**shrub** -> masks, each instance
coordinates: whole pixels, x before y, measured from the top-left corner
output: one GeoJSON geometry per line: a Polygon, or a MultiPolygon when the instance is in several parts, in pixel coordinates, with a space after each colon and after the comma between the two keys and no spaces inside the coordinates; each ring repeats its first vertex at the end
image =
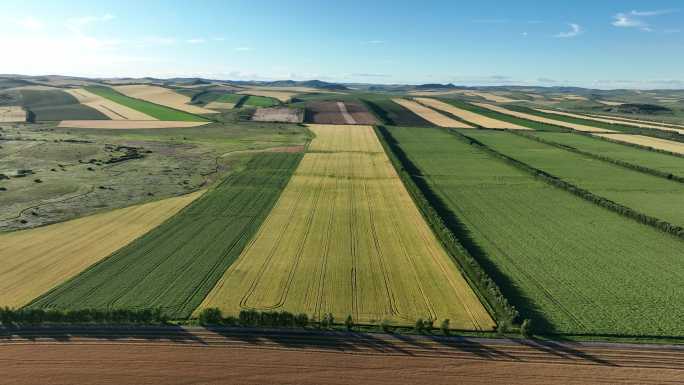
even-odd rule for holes
{"type": "Polygon", "coordinates": [[[523,337],[528,338],[532,337],[533,333],[533,324],[531,319],[525,319],[522,323],[520,328],[520,332],[523,337]]]}
{"type": "Polygon", "coordinates": [[[444,335],[448,336],[450,333],[450,320],[448,319],[444,319],[441,324],[440,327],[441,330],[444,335]]]}
{"type": "Polygon", "coordinates": [[[216,308],[206,308],[201,311],[199,315],[199,323],[202,325],[217,325],[223,323],[223,318],[220,309],[216,308]]]}
{"type": "Polygon", "coordinates": [[[345,319],[345,325],[347,330],[350,331],[353,329],[354,325],[353,319],[351,315],[347,315],[349,316],[345,319]]]}

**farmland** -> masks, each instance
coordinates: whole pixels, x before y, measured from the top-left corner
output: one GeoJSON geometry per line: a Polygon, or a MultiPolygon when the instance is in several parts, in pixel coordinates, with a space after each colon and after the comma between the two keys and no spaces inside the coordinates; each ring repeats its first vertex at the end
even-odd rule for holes
{"type": "MultiPolygon", "coordinates": [[[[645,150],[587,136],[567,133],[545,133],[537,132],[532,134],[542,139],[574,148],[594,154],[606,156],[610,158],[656,170],[666,173],[684,177],[684,158],[681,158],[657,152],[645,150]]],[[[609,138],[613,135],[620,135],[618,134],[612,134],[607,137],[609,138]]]]}
{"type": "Polygon", "coordinates": [[[239,254],[268,213],[302,155],[295,153],[261,153],[248,162],[243,170],[231,174],[180,213],[133,242],[115,252],[108,258],[61,285],[32,303],[30,307],[69,309],[96,308],[100,309],[119,308],[161,308],[172,317],[181,318],[189,316],[239,254]]]}
{"type": "Polygon", "coordinates": [[[583,122],[584,123],[569,122],[561,116],[545,116],[532,113],[527,110],[520,111],[501,107],[485,103],[473,103],[474,105],[500,113],[510,115],[518,118],[537,122],[552,126],[558,126],[584,132],[615,132],[611,129],[598,127],[600,123],[596,124],[583,122]]]}
{"type": "Polygon", "coordinates": [[[86,87],[86,90],[100,96],[108,99],[125,106],[141,112],[154,118],[159,120],[174,121],[197,121],[201,122],[207,120],[201,117],[177,110],[161,105],[153,103],[140,99],[136,99],[122,94],[109,87],[97,86],[86,87]]]}
{"type": "Polygon", "coordinates": [[[467,128],[472,128],[470,125],[451,118],[432,109],[411,100],[395,98],[391,100],[398,104],[436,126],[444,127],[467,128]]]}
{"type": "Polygon", "coordinates": [[[241,104],[244,105],[254,107],[269,107],[277,105],[278,101],[274,99],[269,97],[262,96],[248,95],[241,104]]]}
{"type": "Polygon", "coordinates": [[[567,181],[584,189],[645,214],[680,226],[684,225],[684,186],[680,183],[625,168],[512,134],[480,131],[467,134],[473,138],[508,156],[567,181]]]}
{"type": "Polygon", "coordinates": [[[476,105],[472,103],[468,103],[461,100],[453,99],[445,99],[444,101],[459,108],[496,120],[513,124],[517,126],[525,127],[537,131],[567,131],[568,129],[555,125],[527,119],[507,114],[505,109],[495,110],[476,105]]]}
{"type": "Polygon", "coordinates": [[[593,121],[615,125],[630,126],[676,132],[684,135],[684,129],[678,129],[640,122],[633,122],[621,120],[602,117],[590,116],[554,110],[544,109],[537,109],[535,110],[547,114],[552,114],[581,119],[585,121],[593,121]]]}
{"type": "Polygon", "coordinates": [[[191,194],[111,211],[26,231],[0,234],[0,306],[18,307],[25,305],[35,298],[86,269],[160,224],[200,196],[201,192],[191,194]]]}
{"type": "Polygon", "coordinates": [[[395,324],[413,324],[417,318],[450,319],[453,329],[492,330],[493,321],[451,259],[432,233],[400,180],[371,127],[311,125],[315,138],[277,203],[252,241],[203,302],[201,308],[217,307],[229,314],[235,314],[242,309],[281,310],[307,313],[316,320],[331,312],[337,320],[351,315],[356,322],[368,323],[386,320],[395,324]]]}
{"type": "MultiPolygon", "coordinates": [[[[678,239],[599,207],[542,181],[442,129],[419,129],[390,127],[389,131],[419,170],[431,188],[462,223],[463,228],[453,230],[479,260],[524,317],[530,317],[539,329],[548,332],[633,335],[682,335],[682,287],[678,284],[684,276],[684,268],[680,262],[682,242],[678,239]]],[[[517,136],[506,133],[463,130],[469,136],[475,133],[513,141],[517,136]]]]}
{"type": "Polygon", "coordinates": [[[0,106],[0,123],[11,122],[22,122],[26,121],[27,112],[20,106],[0,106]]]}
{"type": "Polygon", "coordinates": [[[684,143],[646,136],[641,135],[619,134],[598,134],[596,135],[614,141],[637,145],[673,153],[684,155],[684,143]]]}
{"type": "Polygon", "coordinates": [[[77,98],[80,103],[95,109],[106,115],[109,119],[116,120],[155,120],[155,118],[133,109],[117,103],[106,98],[83,89],[70,89],[65,91],[77,98]]]}
{"type": "Polygon", "coordinates": [[[432,126],[433,124],[398,104],[388,98],[369,98],[367,97],[362,99],[369,107],[384,124],[392,125],[420,127],[427,126],[432,126]]]}
{"type": "Polygon", "coordinates": [[[177,110],[187,112],[193,114],[208,114],[215,113],[215,111],[189,104],[191,100],[189,97],[176,92],[168,88],[148,85],[124,85],[122,86],[115,86],[114,90],[129,97],[150,102],[154,104],[168,107],[177,110]]]}
{"type": "Polygon", "coordinates": [[[80,104],[76,98],[62,90],[32,90],[26,89],[21,91],[22,102],[23,106],[33,114],[36,121],[49,121],[85,119],[90,120],[109,119],[106,115],[90,107],[80,104]]]}
{"type": "Polygon", "coordinates": [[[466,109],[462,109],[455,106],[436,99],[426,98],[415,98],[415,100],[422,104],[432,108],[446,112],[458,117],[463,120],[484,128],[502,128],[527,130],[529,128],[508,122],[497,120],[484,115],[478,114],[466,109]]]}
{"type": "Polygon", "coordinates": [[[306,112],[305,121],[318,124],[373,124],[377,121],[372,114],[358,101],[311,101],[306,103],[306,112]]]}

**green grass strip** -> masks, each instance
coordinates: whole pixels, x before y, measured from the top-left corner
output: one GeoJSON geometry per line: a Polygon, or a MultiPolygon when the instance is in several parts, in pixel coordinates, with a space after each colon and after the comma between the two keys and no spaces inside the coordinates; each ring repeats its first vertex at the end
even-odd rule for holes
{"type": "Polygon", "coordinates": [[[146,114],[159,120],[166,121],[187,121],[204,122],[208,120],[196,115],[139,99],[129,97],[118,92],[112,88],[101,86],[89,86],[86,90],[125,106],[146,114]]]}
{"type": "Polygon", "coordinates": [[[67,310],[90,309],[161,309],[164,313],[175,319],[187,318],[201,302],[230,265],[235,261],[269,213],[302,157],[300,153],[261,153],[247,163],[246,168],[227,177],[218,185],[182,211],[161,225],[87,270],[33,301],[28,308],[53,308],[67,310]]]}

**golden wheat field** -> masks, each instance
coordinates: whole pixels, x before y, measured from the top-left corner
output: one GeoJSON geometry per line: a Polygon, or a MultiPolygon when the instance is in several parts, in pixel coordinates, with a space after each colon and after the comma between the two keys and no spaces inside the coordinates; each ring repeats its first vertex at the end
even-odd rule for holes
{"type": "Polygon", "coordinates": [[[22,122],[26,121],[27,114],[25,110],[20,106],[0,106],[0,122],[22,122]]]}
{"type": "Polygon", "coordinates": [[[77,89],[67,89],[65,91],[73,96],[82,104],[86,105],[99,111],[105,115],[110,119],[115,120],[126,120],[153,121],[157,119],[139,111],[125,106],[81,88],[77,89]]]}
{"type": "Polygon", "coordinates": [[[474,128],[474,127],[453,119],[434,110],[418,103],[412,100],[395,98],[391,101],[393,101],[433,124],[441,127],[458,128],[474,128]]]}
{"type": "Polygon", "coordinates": [[[684,143],[657,138],[647,136],[626,134],[594,134],[594,135],[609,139],[616,141],[644,146],[679,154],[684,154],[684,143]]]}
{"type": "Polygon", "coordinates": [[[370,126],[310,125],[316,136],[295,173],[255,237],[206,298],[200,308],[217,307],[230,314],[246,309],[304,312],[315,318],[331,312],[338,321],[351,315],[355,321],[365,323],[386,320],[396,324],[412,324],[417,318],[450,319],[452,327],[471,330],[492,330],[494,322],[426,223],[406,190],[370,126]]]}
{"type": "Polygon", "coordinates": [[[520,118],[534,121],[568,128],[579,131],[588,132],[600,132],[604,133],[617,132],[615,131],[585,125],[570,123],[559,120],[547,118],[540,116],[520,112],[511,110],[498,106],[485,103],[472,103],[472,104],[498,112],[520,118]]]}
{"type": "Polygon", "coordinates": [[[4,234],[0,234],[0,306],[17,307],[25,305],[35,298],[74,276],[159,225],[200,196],[201,191],[190,194],[110,211],[43,227],[4,234]]]}
{"type": "Polygon", "coordinates": [[[541,112],[566,116],[576,118],[590,120],[607,123],[624,125],[644,128],[659,129],[657,130],[677,132],[684,135],[684,129],[677,129],[668,127],[664,127],[656,124],[651,124],[643,122],[636,122],[626,121],[603,117],[591,115],[585,115],[565,112],[554,110],[542,109],[538,108],[536,110],[541,112]]]}
{"type": "Polygon", "coordinates": [[[438,100],[429,98],[415,98],[415,100],[429,107],[447,112],[464,120],[478,125],[485,128],[514,129],[529,130],[529,128],[503,121],[498,120],[463,109],[459,108],[438,100]]]}
{"type": "Polygon", "coordinates": [[[127,96],[162,105],[190,113],[197,114],[207,114],[218,113],[216,111],[189,104],[191,100],[190,98],[174,91],[170,89],[158,86],[135,84],[137,85],[126,85],[112,87],[117,91],[127,96]]]}

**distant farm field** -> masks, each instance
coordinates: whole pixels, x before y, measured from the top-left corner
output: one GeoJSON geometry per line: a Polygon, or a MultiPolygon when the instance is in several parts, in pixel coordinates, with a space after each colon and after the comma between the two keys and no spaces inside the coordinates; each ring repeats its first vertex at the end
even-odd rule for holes
{"type": "Polygon", "coordinates": [[[500,129],[517,129],[528,130],[529,128],[503,120],[498,120],[483,114],[476,113],[470,110],[458,107],[440,100],[432,98],[419,97],[414,100],[424,105],[450,114],[475,125],[485,128],[500,129]]]}
{"type": "MultiPolygon", "coordinates": [[[[545,140],[571,147],[576,149],[594,154],[603,156],[660,171],[664,173],[669,173],[679,176],[684,177],[684,158],[647,150],[599,139],[584,135],[580,135],[569,133],[558,133],[536,132],[531,134],[545,140]]],[[[616,134],[607,135],[608,138],[616,134]]]]}
{"type": "MultiPolygon", "coordinates": [[[[279,104],[277,100],[269,97],[249,95],[242,104],[247,106],[258,107],[269,107],[274,106],[279,104]]],[[[231,100],[235,99],[232,96],[230,99],[231,100]]],[[[238,96],[237,94],[233,96],[238,96]]]]}
{"type": "Polygon", "coordinates": [[[451,319],[451,328],[473,330],[491,330],[494,326],[493,320],[425,222],[390,162],[372,128],[368,126],[337,126],[311,125],[311,129],[316,136],[290,182],[253,240],[204,301],[201,308],[218,307],[228,314],[237,314],[241,309],[272,310],[285,310],[296,313],[303,312],[316,319],[331,312],[338,322],[351,315],[355,322],[365,323],[386,320],[394,324],[412,325],[418,317],[436,320],[451,319]]]}
{"type": "MultiPolygon", "coordinates": [[[[208,121],[198,116],[157,104],[152,103],[144,100],[132,98],[122,94],[109,87],[97,86],[89,86],[86,90],[105,98],[153,117],[159,120],[176,121],[208,121]]],[[[74,120],[76,119],[64,119],[62,120],[74,120]]]]}
{"type": "Polygon", "coordinates": [[[367,104],[370,110],[376,114],[386,125],[409,126],[417,127],[426,126],[433,126],[433,124],[398,104],[387,98],[364,98],[363,102],[367,104]]]}
{"type": "MultiPolygon", "coordinates": [[[[684,336],[684,288],[680,283],[684,277],[684,266],[681,262],[681,240],[600,207],[544,182],[442,129],[390,127],[389,131],[432,189],[464,226],[457,233],[521,313],[521,318],[532,318],[536,329],[542,332],[684,336]]],[[[516,135],[493,132],[503,140],[516,135]]],[[[467,134],[480,131],[462,130],[467,134]]]]}
{"type": "Polygon", "coordinates": [[[120,209],[34,229],[0,234],[0,306],[18,307],[22,306],[61,283],[66,281],[157,226],[197,198],[202,193],[195,193],[184,196],[171,198],[144,204],[120,209]]]}
{"type": "Polygon", "coordinates": [[[427,121],[428,121],[434,125],[442,127],[463,128],[473,128],[472,126],[457,120],[451,118],[430,108],[416,102],[408,99],[395,98],[391,100],[398,104],[427,121]]]}
{"type": "Polygon", "coordinates": [[[171,317],[181,318],[189,316],[243,249],[268,213],[299,161],[301,154],[293,153],[264,153],[256,155],[243,170],[230,175],[218,185],[177,215],[96,265],[80,274],[33,303],[31,307],[70,309],[96,308],[100,309],[117,308],[135,309],[160,307],[171,317]]]}
{"type": "Polygon", "coordinates": [[[20,91],[22,96],[22,102],[23,106],[34,114],[37,121],[84,120],[104,120],[109,119],[106,115],[92,108],[82,104],[73,96],[64,91],[58,90],[31,90],[25,89],[20,91]]]}
{"type": "Polygon", "coordinates": [[[514,134],[479,130],[481,131],[467,131],[468,136],[476,139],[504,154],[562,179],[591,192],[645,214],[684,227],[684,184],[632,170],[522,137],[514,134]]]}

